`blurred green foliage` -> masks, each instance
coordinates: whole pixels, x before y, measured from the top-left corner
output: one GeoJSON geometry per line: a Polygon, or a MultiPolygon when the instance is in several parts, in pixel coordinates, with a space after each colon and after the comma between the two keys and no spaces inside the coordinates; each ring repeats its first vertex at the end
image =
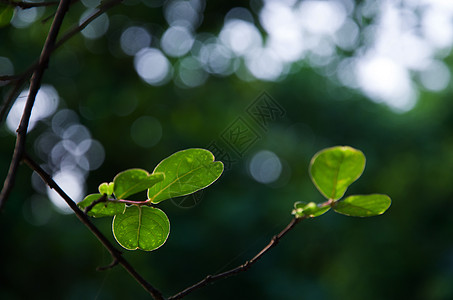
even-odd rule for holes
{"type": "MultiPolygon", "coordinates": [[[[143,168],[149,170],[165,157],[181,149],[206,146],[219,137],[239,115],[247,118],[246,109],[265,90],[286,112],[285,116],[270,123],[266,131],[260,131],[261,137],[201,198],[199,204],[186,210],[168,200],[161,205],[172,221],[171,235],[163,247],[151,253],[125,251],[125,256],[145,278],[169,296],[210,274],[227,270],[249,259],[289,222],[294,201],[324,201],[308,178],[309,159],[320,149],[335,145],[349,145],[363,151],[367,158],[366,172],[349,190],[356,194],[378,191],[390,195],[393,201],[387,213],[380,217],[359,219],[333,214],[302,222],[273,250],[248,272],[216,283],[190,295],[187,299],[418,299],[453,299],[453,220],[453,107],[450,87],[439,93],[422,92],[414,109],[403,114],[398,114],[326,79],[306,66],[279,82],[244,82],[235,77],[210,77],[204,85],[191,89],[180,88],[171,83],[158,87],[149,86],[140,79],[133,69],[133,59],[112,49],[124,22],[164,23],[161,8],[143,10],[143,5],[124,5],[112,9],[109,14],[112,18],[108,36],[92,41],[77,35],[54,54],[43,83],[54,85],[61,98],[60,108],[68,108],[78,112],[81,122],[105,148],[105,161],[99,169],[90,172],[86,183],[88,193],[94,193],[99,183],[127,168],[143,168]],[[258,183],[249,175],[248,168],[252,156],[261,149],[272,151],[282,160],[283,170],[280,179],[271,184],[258,183]],[[133,122],[144,115],[156,118],[162,126],[162,138],[151,149],[136,145],[130,133],[133,122]]],[[[37,194],[30,182],[31,172],[24,165],[19,172],[15,187],[0,218],[0,299],[147,299],[147,293],[120,267],[97,273],[94,268],[111,263],[110,256],[86,228],[72,215],[59,214],[44,195],[37,194]]],[[[0,55],[11,59],[18,74],[38,57],[49,26],[49,21],[21,29],[9,26],[0,30],[0,55]]],[[[233,4],[208,2],[203,29],[216,32],[221,24],[219,20],[233,4]]],[[[14,145],[14,136],[1,124],[0,178],[5,178],[14,145]]],[[[81,3],[73,3],[64,28],[77,22],[82,9],[81,3]]],[[[44,121],[29,136],[27,143],[32,156],[34,141],[49,124],[44,121]]],[[[99,219],[94,222],[112,241],[111,220],[99,219]]],[[[46,8],[43,18],[52,14],[55,8],[46,8]]],[[[3,85],[1,92],[3,97],[9,89],[3,85]]],[[[451,57],[445,60],[451,66],[451,57]]]]}

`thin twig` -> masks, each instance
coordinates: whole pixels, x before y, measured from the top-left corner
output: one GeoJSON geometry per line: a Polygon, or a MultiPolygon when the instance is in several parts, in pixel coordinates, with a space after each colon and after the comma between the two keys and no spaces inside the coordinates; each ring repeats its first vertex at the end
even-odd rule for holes
{"type": "MultiPolygon", "coordinates": [[[[89,18],[79,25],[74,27],[66,32],[54,46],[49,51],[48,55],[49,55],[75,35],[81,31],[91,22],[98,17],[104,13],[109,9],[122,2],[124,0],[112,0],[102,4],[96,12],[92,14],[89,18]]],[[[17,80],[14,90],[16,90],[21,87],[28,77],[40,66],[39,61],[32,64],[28,69],[21,74],[17,75],[3,76],[4,81],[10,81],[17,80]]],[[[9,110],[10,107],[17,94],[12,92],[8,96],[5,101],[0,111],[0,123],[9,110]]],[[[71,0],[71,3],[74,3],[79,0],[71,0]]],[[[0,199],[0,210],[1,208],[1,197],[0,199]]],[[[0,77],[0,81],[2,80],[0,77]]]]}
{"type": "Polygon", "coordinates": [[[35,70],[32,77],[28,96],[19,126],[17,132],[16,144],[8,173],[2,190],[0,194],[0,210],[2,209],[7,199],[14,184],[18,166],[24,152],[26,136],[32,109],[34,104],[37,93],[41,85],[42,78],[45,70],[47,67],[49,58],[51,51],[54,46],[57,36],[62,24],[65,15],[69,7],[70,0],[61,0],[59,5],[42,50],[39,62],[39,65],[35,70]]]}
{"type": "Polygon", "coordinates": [[[7,114],[8,113],[14,99],[18,98],[19,93],[25,82],[25,76],[16,81],[14,85],[11,89],[4,102],[0,110],[0,123],[2,122],[4,118],[7,114]]]}
{"type": "Polygon", "coordinates": [[[84,213],[86,214],[97,204],[102,202],[106,202],[107,200],[107,194],[103,194],[100,198],[94,201],[89,205],[85,208],[84,213]]]}
{"type": "Polygon", "coordinates": [[[17,80],[22,76],[20,75],[1,75],[0,77],[0,81],[12,81],[17,80]]]}
{"type": "Polygon", "coordinates": [[[71,30],[70,28],[55,45],[55,49],[59,47],[68,40],[76,34],[83,30],[88,24],[114,6],[122,2],[124,0],[111,0],[101,4],[101,5],[98,10],[78,26],[74,26],[71,30]]]}
{"type": "Polygon", "coordinates": [[[248,270],[271,249],[277,245],[281,238],[285,235],[296,226],[299,222],[308,217],[294,217],[291,221],[279,234],[275,235],[267,245],[257,254],[251,259],[247,261],[243,264],[237,267],[225,272],[214,275],[207,275],[204,279],[167,299],[172,300],[180,299],[212,282],[229,277],[248,270]]]}
{"type": "Polygon", "coordinates": [[[130,274],[144,289],[148,291],[153,298],[157,300],[164,300],[162,294],[141,276],[129,263],[122,255],[99,230],[90,220],[86,214],[81,210],[80,210],[76,204],[60,187],[51,177],[48,173],[47,173],[32,159],[24,152],[23,158],[24,162],[33,170],[37,173],[50,188],[55,190],[65,201],[74,212],[79,219],[96,237],[110,253],[114,261],[118,261],[130,274]]]}
{"type": "Polygon", "coordinates": [[[113,259],[113,260],[110,264],[106,266],[99,267],[95,270],[100,271],[104,271],[112,268],[119,264],[119,261],[117,259],[113,259]]]}
{"type": "Polygon", "coordinates": [[[20,1],[4,0],[0,0],[0,4],[1,3],[16,7],[19,7],[23,9],[27,9],[35,7],[43,7],[56,5],[60,2],[56,1],[48,2],[41,2],[33,3],[20,1]]]}

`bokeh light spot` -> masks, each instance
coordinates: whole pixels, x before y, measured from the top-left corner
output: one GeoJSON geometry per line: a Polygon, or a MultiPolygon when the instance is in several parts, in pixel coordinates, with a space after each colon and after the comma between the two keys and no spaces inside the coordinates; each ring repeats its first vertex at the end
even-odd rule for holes
{"type": "Polygon", "coordinates": [[[142,79],[146,82],[151,85],[161,85],[165,83],[169,80],[170,76],[171,66],[168,60],[162,53],[160,50],[152,48],[144,48],[138,52],[135,56],[134,61],[134,65],[137,72],[142,79]]]}
{"type": "Polygon", "coordinates": [[[252,50],[258,48],[262,46],[262,39],[261,35],[256,27],[252,24],[248,22],[235,19],[227,21],[227,22],[220,33],[219,37],[222,42],[227,46],[237,55],[243,55],[252,50]]]}
{"type": "Polygon", "coordinates": [[[384,57],[370,56],[372,57],[364,58],[357,63],[357,78],[363,91],[373,100],[377,102],[384,102],[392,108],[398,111],[402,112],[410,110],[415,105],[416,95],[409,74],[405,68],[388,58],[384,57]]]}
{"type": "MultiPolygon", "coordinates": [[[[28,131],[33,129],[37,122],[53,114],[57,108],[59,103],[59,97],[57,91],[52,86],[48,85],[43,85],[39,90],[36,96],[34,104],[29,122],[28,131]]],[[[27,99],[28,95],[28,90],[23,90],[19,95],[11,109],[7,117],[6,122],[8,128],[11,132],[15,133],[18,126],[20,122],[27,99]]]]}
{"type": "Polygon", "coordinates": [[[434,60],[423,70],[420,73],[420,80],[424,87],[429,90],[434,91],[440,91],[446,88],[450,81],[450,72],[448,68],[444,63],[440,61],[434,60]]]}
{"type": "Polygon", "coordinates": [[[283,71],[283,63],[277,55],[271,51],[267,49],[260,49],[254,51],[247,56],[245,61],[248,68],[255,78],[271,81],[273,80],[277,80],[283,71]]]}
{"type": "Polygon", "coordinates": [[[132,124],[131,129],[131,136],[135,143],[145,148],[150,148],[157,144],[160,140],[162,136],[162,127],[160,122],[156,118],[149,116],[144,116],[139,118],[132,124]]]}
{"type": "MultiPolygon", "coordinates": [[[[104,13],[92,21],[81,31],[82,35],[88,39],[97,39],[103,36],[107,31],[109,27],[109,20],[108,15],[104,13]]],[[[79,21],[79,25],[86,21],[95,11],[94,9],[87,9],[82,15],[79,21]]]]}
{"type": "Polygon", "coordinates": [[[41,17],[45,10],[43,7],[34,7],[26,9],[16,8],[14,15],[11,21],[11,23],[14,27],[19,28],[25,28],[29,26],[33,23],[40,17],[41,17]]]}
{"type": "Polygon", "coordinates": [[[120,39],[121,49],[127,54],[133,56],[139,51],[144,48],[149,47],[152,39],[150,35],[147,30],[141,27],[132,26],[123,31],[120,39]]]}
{"type": "Polygon", "coordinates": [[[194,0],[196,1],[169,1],[165,8],[164,12],[165,18],[170,26],[179,26],[186,27],[194,29],[198,27],[200,23],[201,19],[201,12],[204,8],[204,2],[194,0]]]}
{"type": "Polygon", "coordinates": [[[201,65],[198,60],[197,60],[192,57],[187,57],[180,61],[178,71],[179,79],[177,82],[181,82],[184,87],[194,87],[202,85],[208,78],[208,74],[203,70],[201,65]]]}
{"type": "MultiPolygon", "coordinates": [[[[84,179],[82,174],[76,170],[61,170],[53,175],[53,179],[66,193],[76,203],[81,201],[85,193],[84,179]]],[[[58,212],[65,214],[73,213],[72,211],[65,201],[61,197],[58,193],[53,190],[54,189],[47,188],[47,193],[49,198],[54,206],[58,212]]]]}
{"type": "Polygon", "coordinates": [[[276,181],[279,177],[282,171],[282,165],[278,156],[274,153],[270,151],[266,150],[262,150],[254,155],[251,160],[249,166],[249,171],[252,177],[257,181],[261,183],[268,184],[276,181]]]}
{"type": "Polygon", "coordinates": [[[187,28],[178,26],[174,26],[167,29],[163,35],[161,41],[161,46],[167,55],[175,57],[183,56],[184,55],[191,50],[192,46],[194,42],[194,38],[191,32],[187,28]]]}

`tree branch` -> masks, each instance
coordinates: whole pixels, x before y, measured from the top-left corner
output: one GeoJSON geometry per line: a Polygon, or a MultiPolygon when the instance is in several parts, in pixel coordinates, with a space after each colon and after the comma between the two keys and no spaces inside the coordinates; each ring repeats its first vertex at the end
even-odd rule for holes
{"type": "Polygon", "coordinates": [[[243,264],[237,267],[225,272],[214,275],[207,275],[204,279],[167,299],[172,300],[180,299],[212,282],[229,277],[248,270],[271,249],[277,245],[281,238],[294,228],[299,222],[308,217],[299,217],[301,218],[294,217],[291,221],[279,234],[275,235],[267,245],[257,254],[251,259],[247,261],[243,264]]]}
{"type": "Polygon", "coordinates": [[[24,162],[33,170],[37,173],[50,188],[55,190],[65,201],[74,212],[79,219],[96,237],[109,252],[113,258],[113,262],[111,266],[118,263],[122,265],[129,273],[145,290],[149,292],[152,297],[157,300],[164,300],[162,294],[141,276],[129,263],[122,255],[120,251],[115,248],[110,242],[89,219],[88,216],[81,211],[76,204],[43,169],[32,159],[24,152],[23,158],[24,162]]]}
{"type": "MultiPolygon", "coordinates": [[[[122,2],[124,0],[110,0],[110,1],[103,3],[96,12],[92,14],[89,18],[79,25],[74,27],[66,32],[54,46],[50,49],[47,58],[54,51],[66,42],[76,34],[81,31],[91,22],[98,17],[104,13],[109,9],[122,2]]],[[[13,101],[17,95],[17,91],[23,84],[27,78],[31,73],[37,69],[40,65],[39,61],[32,64],[26,71],[19,75],[12,75],[4,76],[0,77],[0,81],[17,81],[15,86],[12,91],[5,100],[3,105],[0,111],[0,123],[4,117],[7,113],[13,101]]],[[[0,196],[0,211],[2,206],[1,201],[2,198],[0,196]]],[[[71,0],[71,3],[76,1],[78,0],[71,0]]]]}
{"type": "Polygon", "coordinates": [[[112,268],[119,264],[119,261],[117,259],[113,259],[113,260],[110,264],[106,266],[99,267],[95,270],[100,271],[104,271],[112,268]]]}
{"type": "Polygon", "coordinates": [[[0,77],[0,81],[12,81],[20,79],[21,75],[1,75],[0,77]]]}
{"type": "Polygon", "coordinates": [[[14,183],[19,163],[21,161],[25,146],[25,143],[29,121],[36,96],[41,84],[42,79],[44,72],[47,67],[50,54],[54,45],[65,15],[69,7],[70,0],[61,0],[49,31],[49,33],[43,47],[39,61],[39,65],[35,70],[32,77],[28,96],[20,123],[17,132],[16,144],[8,173],[2,190],[0,194],[0,210],[2,209],[9,195],[14,183]]]}
{"type": "Polygon", "coordinates": [[[0,3],[3,3],[11,6],[23,8],[21,9],[27,9],[35,7],[43,7],[56,5],[60,2],[56,1],[48,2],[43,2],[33,3],[20,1],[4,0],[0,0],[0,3]]]}
{"type": "Polygon", "coordinates": [[[16,99],[20,92],[20,90],[24,84],[26,76],[22,76],[22,77],[18,79],[7,96],[0,110],[0,121],[1,123],[9,110],[14,99],[16,99]]]}
{"type": "Polygon", "coordinates": [[[59,47],[76,34],[83,30],[88,24],[114,6],[122,2],[124,0],[111,0],[101,4],[97,11],[94,13],[82,23],[79,25],[74,27],[66,32],[60,40],[56,43],[55,48],[55,49],[59,47]]]}

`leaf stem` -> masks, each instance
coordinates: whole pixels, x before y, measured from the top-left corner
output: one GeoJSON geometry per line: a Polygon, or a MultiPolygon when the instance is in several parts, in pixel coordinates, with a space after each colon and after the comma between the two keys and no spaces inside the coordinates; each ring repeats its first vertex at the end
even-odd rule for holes
{"type": "Polygon", "coordinates": [[[108,201],[115,202],[126,203],[124,204],[134,205],[143,206],[141,205],[155,206],[149,201],[151,200],[138,201],[123,199],[108,199],[108,201]]]}

